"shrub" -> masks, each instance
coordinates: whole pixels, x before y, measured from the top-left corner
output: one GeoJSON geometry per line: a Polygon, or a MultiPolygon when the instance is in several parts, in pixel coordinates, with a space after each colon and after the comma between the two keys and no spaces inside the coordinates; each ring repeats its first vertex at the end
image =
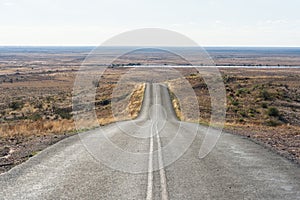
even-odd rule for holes
{"type": "Polygon", "coordinates": [[[262,108],[268,108],[267,102],[266,104],[265,102],[261,104],[262,108]]]}
{"type": "Polygon", "coordinates": [[[243,117],[248,117],[246,112],[244,111],[240,111],[239,114],[243,117]]]}
{"type": "Polygon", "coordinates": [[[263,89],[260,91],[260,97],[264,99],[265,100],[271,100],[272,99],[271,95],[267,90],[263,89]]]}
{"type": "Polygon", "coordinates": [[[62,119],[71,119],[72,115],[71,113],[71,109],[67,108],[55,108],[55,111],[54,112],[59,115],[62,119]]]}
{"type": "Polygon", "coordinates": [[[255,110],[257,109],[251,108],[247,111],[252,114],[259,113],[259,111],[255,110]]]}
{"type": "Polygon", "coordinates": [[[236,80],[236,78],[232,76],[226,75],[224,76],[223,77],[223,82],[226,83],[232,82],[236,80]]]}
{"type": "Polygon", "coordinates": [[[236,113],[240,110],[237,108],[232,108],[232,111],[236,113]]]}
{"type": "Polygon", "coordinates": [[[236,94],[239,95],[248,93],[249,94],[250,93],[248,89],[245,88],[241,88],[237,90],[236,94]]]}
{"type": "Polygon", "coordinates": [[[41,103],[37,103],[35,106],[35,108],[42,109],[43,108],[43,104],[41,103]]]}
{"type": "Polygon", "coordinates": [[[237,106],[239,105],[239,102],[234,100],[232,101],[232,105],[237,106]]]}
{"type": "Polygon", "coordinates": [[[32,115],[28,118],[34,121],[36,121],[42,118],[40,114],[36,113],[32,115]]]}
{"type": "Polygon", "coordinates": [[[246,121],[242,118],[239,118],[239,122],[244,122],[246,121]]]}
{"type": "Polygon", "coordinates": [[[279,115],[279,110],[278,109],[274,107],[270,107],[267,112],[267,113],[269,116],[278,117],[279,115]]]}
{"type": "Polygon", "coordinates": [[[280,125],[280,122],[275,120],[270,120],[266,122],[266,125],[269,126],[276,126],[280,125]]]}
{"type": "Polygon", "coordinates": [[[238,100],[236,100],[231,96],[229,96],[227,97],[229,101],[230,101],[233,106],[238,106],[239,104],[238,100]]]}
{"type": "Polygon", "coordinates": [[[11,102],[9,105],[10,108],[14,110],[16,110],[22,108],[24,104],[23,102],[19,102],[15,101],[17,102],[11,102]]]}

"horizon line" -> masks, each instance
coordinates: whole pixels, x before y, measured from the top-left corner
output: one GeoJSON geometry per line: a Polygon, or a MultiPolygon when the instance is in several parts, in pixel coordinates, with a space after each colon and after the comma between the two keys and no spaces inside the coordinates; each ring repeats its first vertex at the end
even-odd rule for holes
{"type": "MultiPolygon", "coordinates": [[[[277,45],[279,46],[271,45],[273,46],[269,45],[264,46],[260,45],[254,46],[256,45],[206,45],[202,46],[148,46],[151,47],[176,47],[178,48],[183,47],[181,48],[189,47],[198,48],[196,47],[203,48],[300,48],[300,46],[283,46],[277,45]]],[[[94,48],[99,47],[102,45],[54,45],[50,44],[40,45],[35,45],[31,44],[27,45],[1,45],[0,43],[0,48],[7,47],[89,47],[94,48]]],[[[115,46],[101,46],[103,47],[144,47],[142,46],[119,46],[115,45],[115,46]]]]}

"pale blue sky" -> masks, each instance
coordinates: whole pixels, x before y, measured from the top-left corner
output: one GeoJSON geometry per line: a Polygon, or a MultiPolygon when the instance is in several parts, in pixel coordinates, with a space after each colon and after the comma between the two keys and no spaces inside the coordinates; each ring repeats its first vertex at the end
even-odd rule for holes
{"type": "Polygon", "coordinates": [[[86,0],[82,1],[72,0],[0,0],[0,45],[97,45],[114,35],[133,29],[154,27],[168,29],[182,33],[204,46],[300,46],[300,0],[294,0],[186,0],[182,1],[170,0],[86,0]]]}

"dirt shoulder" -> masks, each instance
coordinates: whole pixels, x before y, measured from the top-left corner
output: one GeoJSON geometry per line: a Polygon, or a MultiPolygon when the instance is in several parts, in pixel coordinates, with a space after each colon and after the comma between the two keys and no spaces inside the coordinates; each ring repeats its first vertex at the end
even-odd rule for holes
{"type": "Polygon", "coordinates": [[[290,126],[271,127],[261,126],[249,126],[225,126],[224,131],[234,134],[244,136],[257,143],[279,154],[295,163],[300,164],[300,145],[299,147],[300,141],[300,127],[290,126]]]}
{"type": "Polygon", "coordinates": [[[15,166],[20,164],[44,149],[67,137],[74,135],[76,133],[67,133],[63,134],[58,134],[44,135],[25,137],[20,137],[1,139],[0,142],[0,174],[7,171],[15,166]]]}

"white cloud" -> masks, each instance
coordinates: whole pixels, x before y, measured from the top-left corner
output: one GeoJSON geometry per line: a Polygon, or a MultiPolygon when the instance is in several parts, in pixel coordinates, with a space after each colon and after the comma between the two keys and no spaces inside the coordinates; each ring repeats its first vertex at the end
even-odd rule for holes
{"type": "Polygon", "coordinates": [[[14,6],[15,4],[16,3],[8,0],[6,0],[1,3],[5,6],[14,6]]]}
{"type": "Polygon", "coordinates": [[[266,20],[266,22],[264,23],[271,24],[284,24],[288,23],[288,21],[281,19],[277,19],[279,20],[266,20]]]}

